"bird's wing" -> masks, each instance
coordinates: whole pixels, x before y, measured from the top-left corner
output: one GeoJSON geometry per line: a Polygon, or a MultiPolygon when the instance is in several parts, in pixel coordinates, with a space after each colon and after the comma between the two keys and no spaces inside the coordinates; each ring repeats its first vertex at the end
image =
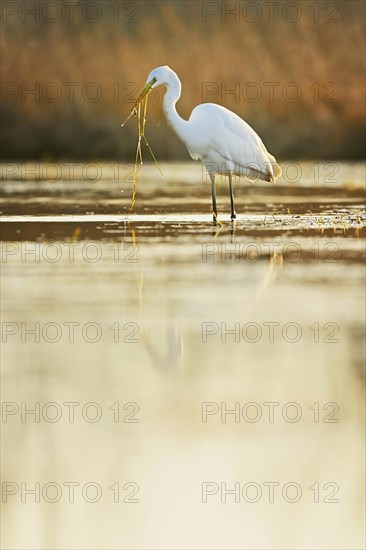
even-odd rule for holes
{"type": "Polygon", "coordinates": [[[233,161],[238,170],[251,170],[258,172],[258,176],[270,180],[274,179],[273,169],[271,165],[271,160],[265,147],[262,141],[249,124],[233,113],[229,112],[230,116],[225,116],[226,113],[221,117],[222,121],[224,140],[219,140],[224,143],[224,147],[220,153],[228,160],[233,161]]]}
{"type": "Polygon", "coordinates": [[[251,126],[234,113],[223,107],[215,104],[201,104],[192,113],[197,122],[201,122],[202,126],[209,126],[206,133],[207,139],[206,147],[215,152],[235,167],[234,171],[256,176],[269,181],[273,181],[275,177],[280,174],[280,169],[274,157],[268,153],[261,139],[251,127],[251,126]]]}

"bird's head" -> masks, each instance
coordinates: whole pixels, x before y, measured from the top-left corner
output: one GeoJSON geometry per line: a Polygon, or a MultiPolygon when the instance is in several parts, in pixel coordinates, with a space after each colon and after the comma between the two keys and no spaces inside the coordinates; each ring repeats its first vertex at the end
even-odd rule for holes
{"type": "Polygon", "coordinates": [[[134,109],[139,105],[144,98],[151,90],[160,85],[168,85],[172,80],[173,77],[177,78],[175,72],[167,66],[162,66],[152,70],[149,74],[146,83],[139,96],[134,106],[134,109]]]}

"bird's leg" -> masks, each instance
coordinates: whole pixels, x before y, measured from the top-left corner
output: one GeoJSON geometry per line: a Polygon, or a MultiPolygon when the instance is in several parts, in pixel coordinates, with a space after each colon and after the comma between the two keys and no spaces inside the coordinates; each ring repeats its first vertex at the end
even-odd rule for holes
{"type": "Polygon", "coordinates": [[[232,175],[233,174],[229,173],[229,188],[230,192],[231,210],[231,220],[237,219],[236,218],[236,216],[234,204],[233,188],[232,183],[232,175]]]}
{"type": "Polygon", "coordinates": [[[218,222],[217,213],[216,194],[215,178],[215,174],[209,173],[211,181],[212,200],[213,216],[213,222],[216,226],[218,222]]]}

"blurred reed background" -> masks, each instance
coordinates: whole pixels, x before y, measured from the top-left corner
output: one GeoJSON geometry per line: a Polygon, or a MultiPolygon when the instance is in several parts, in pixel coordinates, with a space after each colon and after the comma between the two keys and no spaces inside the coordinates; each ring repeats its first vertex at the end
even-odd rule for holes
{"type": "MultiPolygon", "coordinates": [[[[134,158],[137,128],[132,119],[124,129],[120,127],[152,68],[166,64],[176,71],[182,82],[182,97],[177,106],[179,113],[186,118],[198,103],[210,101],[219,103],[236,112],[255,128],[273,154],[280,158],[359,159],[364,156],[364,25],[365,3],[361,1],[311,2],[295,2],[302,12],[296,23],[289,20],[294,15],[286,2],[275,3],[272,23],[263,2],[250,2],[259,6],[261,16],[255,22],[255,10],[245,12],[247,2],[154,1],[112,2],[108,0],[98,2],[102,16],[93,23],[94,11],[87,0],[79,0],[72,17],[61,0],[61,19],[52,23],[48,19],[56,18],[57,12],[49,6],[38,22],[30,14],[21,16],[22,5],[26,4],[28,13],[43,2],[10,2],[14,15],[4,13],[1,37],[2,61],[2,124],[1,143],[2,159],[81,160],[130,159],[134,158]],[[301,91],[301,98],[291,102],[282,96],[289,82],[295,82],[301,91]],[[239,6],[239,17],[221,13],[223,3],[228,10],[239,6]],[[273,102],[270,100],[268,82],[275,82],[273,102]],[[259,89],[261,94],[257,101],[248,100],[259,89]],[[240,94],[239,98],[229,91],[236,87],[240,94]],[[249,82],[256,83],[256,88],[245,88],[249,82]],[[25,92],[36,89],[35,94],[25,92]],[[92,100],[99,91],[100,97],[92,100]]],[[[157,156],[162,160],[188,159],[188,153],[166,124],[162,110],[163,87],[150,94],[147,135],[157,156]]],[[[296,89],[288,89],[288,95],[294,97],[296,89]]]]}

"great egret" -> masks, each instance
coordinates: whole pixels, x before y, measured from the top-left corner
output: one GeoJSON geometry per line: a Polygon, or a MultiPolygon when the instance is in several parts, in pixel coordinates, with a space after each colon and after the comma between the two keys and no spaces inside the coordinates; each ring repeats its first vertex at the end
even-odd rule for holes
{"type": "Polygon", "coordinates": [[[246,177],[251,180],[258,179],[273,182],[282,172],[274,157],[268,152],[260,138],[252,128],[237,115],[219,104],[207,103],[201,104],[194,108],[188,121],[181,118],[177,112],[175,106],[181,95],[181,83],[176,73],[166,65],[151,70],[146,83],[134,106],[134,110],[150,91],[160,85],[164,85],[166,89],[163,104],[164,112],[168,123],[186,146],[193,160],[201,160],[205,166],[211,181],[213,216],[214,223],[218,222],[217,213],[215,175],[227,175],[229,179],[229,186],[231,205],[231,220],[236,218],[234,202],[232,179],[232,174],[246,177]]]}

